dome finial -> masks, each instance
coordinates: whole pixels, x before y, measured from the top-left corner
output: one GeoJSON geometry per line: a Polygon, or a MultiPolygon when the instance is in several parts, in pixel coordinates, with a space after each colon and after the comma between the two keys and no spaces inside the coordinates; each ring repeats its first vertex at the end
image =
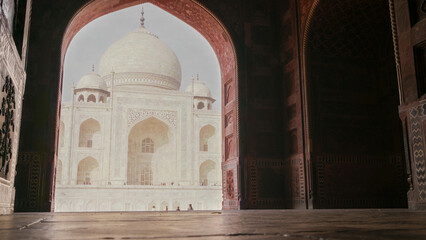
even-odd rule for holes
{"type": "Polygon", "coordinates": [[[93,63],[92,66],[92,72],[95,72],[95,68],[93,63]]]}
{"type": "Polygon", "coordinates": [[[199,81],[199,74],[197,74],[197,81],[199,81]]]}
{"type": "Polygon", "coordinates": [[[144,27],[144,22],[145,20],[144,15],[144,11],[142,6],[141,16],[140,21],[141,27],[144,27]]]}

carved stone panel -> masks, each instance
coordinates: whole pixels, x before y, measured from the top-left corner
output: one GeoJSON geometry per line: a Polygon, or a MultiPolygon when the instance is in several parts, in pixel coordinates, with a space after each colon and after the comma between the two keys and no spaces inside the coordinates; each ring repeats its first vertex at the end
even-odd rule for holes
{"type": "Polygon", "coordinates": [[[235,153],[235,141],[232,134],[229,136],[225,137],[225,161],[229,160],[233,158],[235,153]]]}
{"type": "Polygon", "coordinates": [[[387,157],[373,156],[349,155],[323,155],[314,157],[315,171],[315,181],[314,208],[365,208],[369,207],[384,208],[399,206],[403,206],[406,204],[405,187],[405,183],[403,175],[403,162],[401,156],[391,156],[387,157]]]}
{"type": "Polygon", "coordinates": [[[222,188],[223,194],[223,209],[227,209],[227,210],[231,209],[236,210],[240,209],[240,198],[238,188],[238,179],[240,179],[239,172],[239,166],[238,161],[234,160],[235,161],[222,162],[222,170],[224,174],[222,175],[223,181],[222,188]]]}
{"type": "Polygon", "coordinates": [[[11,80],[8,76],[6,79],[1,91],[2,98],[1,102],[0,111],[0,122],[1,126],[0,135],[0,177],[6,179],[8,178],[9,171],[10,165],[12,158],[12,146],[15,128],[15,110],[16,106],[15,101],[15,89],[11,80]]]}
{"type": "Polygon", "coordinates": [[[234,100],[234,94],[235,96],[233,83],[234,82],[230,81],[224,84],[224,100],[225,106],[227,105],[234,100]]]}
{"type": "Polygon", "coordinates": [[[234,195],[235,188],[234,175],[232,170],[228,170],[227,172],[226,170],[226,186],[225,184],[226,190],[226,194],[228,199],[234,199],[235,197],[235,193],[234,195]]]}
{"type": "Polygon", "coordinates": [[[15,204],[15,211],[30,210],[37,211],[37,208],[41,200],[39,196],[41,190],[42,172],[42,158],[40,154],[34,153],[25,153],[19,155],[19,161],[20,173],[19,171],[20,176],[26,176],[23,178],[17,178],[17,184],[21,187],[26,189],[26,191],[18,191],[16,196],[17,200],[15,204]]]}
{"type": "Polygon", "coordinates": [[[414,174],[415,189],[417,190],[418,198],[420,202],[426,202],[426,171],[425,148],[425,141],[424,137],[425,135],[426,129],[421,129],[426,125],[421,123],[426,120],[426,102],[413,108],[409,112],[410,120],[411,144],[412,160],[413,158],[412,170],[414,174]]]}
{"type": "Polygon", "coordinates": [[[286,160],[280,159],[249,159],[248,176],[249,191],[248,195],[249,199],[249,208],[255,209],[264,208],[305,208],[305,188],[303,162],[302,158],[295,158],[286,160]]]}
{"type": "Polygon", "coordinates": [[[0,214],[9,214],[13,212],[15,195],[15,177],[16,173],[15,169],[17,162],[17,152],[19,139],[21,116],[23,90],[24,92],[26,74],[21,60],[12,37],[8,29],[6,17],[1,11],[0,16],[0,81],[0,97],[1,101],[0,110],[0,191],[0,214]]]}
{"type": "Polygon", "coordinates": [[[154,117],[159,119],[168,123],[171,127],[176,128],[177,120],[177,112],[173,111],[148,110],[129,109],[128,114],[127,122],[129,127],[134,125],[134,124],[146,119],[150,117],[154,117]]]}

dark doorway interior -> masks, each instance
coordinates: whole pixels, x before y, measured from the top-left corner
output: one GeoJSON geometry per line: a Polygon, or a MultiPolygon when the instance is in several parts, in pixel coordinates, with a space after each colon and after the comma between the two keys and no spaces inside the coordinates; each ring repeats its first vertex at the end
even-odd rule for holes
{"type": "Polygon", "coordinates": [[[392,35],[389,17],[388,0],[343,0],[341,1],[320,1],[311,21],[311,33],[307,42],[306,63],[308,106],[309,121],[311,140],[311,156],[313,167],[314,208],[356,208],[407,207],[406,193],[407,189],[404,173],[403,149],[401,123],[398,116],[398,90],[392,41],[392,35]]]}

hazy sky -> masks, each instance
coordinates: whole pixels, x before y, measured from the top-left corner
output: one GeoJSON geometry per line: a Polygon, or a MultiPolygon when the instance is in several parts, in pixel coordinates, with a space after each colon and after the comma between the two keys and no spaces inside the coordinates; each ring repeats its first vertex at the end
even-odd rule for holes
{"type": "Polygon", "coordinates": [[[81,77],[90,72],[94,63],[97,72],[100,59],[108,47],[112,44],[140,26],[140,20],[142,5],[144,10],[145,26],[148,30],[154,34],[174,51],[180,62],[182,70],[182,80],[180,90],[183,91],[190,83],[191,76],[198,73],[200,77],[200,81],[204,81],[211,91],[213,98],[217,99],[213,106],[214,109],[220,109],[221,104],[220,69],[217,58],[213,50],[207,41],[201,34],[191,27],[177,18],[163,10],[151,4],[147,3],[114,12],[96,19],[88,24],[78,32],[71,42],[66,54],[64,69],[63,95],[62,101],[71,101],[71,88],[73,81],[76,86],[81,77]]]}

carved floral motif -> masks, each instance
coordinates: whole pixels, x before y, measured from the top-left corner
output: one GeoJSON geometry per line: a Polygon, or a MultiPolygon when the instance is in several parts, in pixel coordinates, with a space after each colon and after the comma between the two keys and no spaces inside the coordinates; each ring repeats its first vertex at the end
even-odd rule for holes
{"type": "Polygon", "coordinates": [[[175,128],[176,128],[177,122],[177,112],[173,111],[169,111],[155,110],[130,109],[128,112],[128,116],[127,121],[129,127],[133,125],[135,123],[146,119],[150,117],[154,117],[159,119],[167,123],[171,126],[175,128]]]}
{"type": "Polygon", "coordinates": [[[2,92],[4,96],[1,102],[0,114],[2,119],[2,125],[0,131],[0,159],[1,163],[0,168],[0,177],[6,178],[9,172],[9,167],[12,157],[12,138],[14,134],[15,129],[14,118],[14,114],[16,106],[15,101],[15,90],[12,82],[10,78],[6,76],[6,80],[2,88],[2,92]]]}

